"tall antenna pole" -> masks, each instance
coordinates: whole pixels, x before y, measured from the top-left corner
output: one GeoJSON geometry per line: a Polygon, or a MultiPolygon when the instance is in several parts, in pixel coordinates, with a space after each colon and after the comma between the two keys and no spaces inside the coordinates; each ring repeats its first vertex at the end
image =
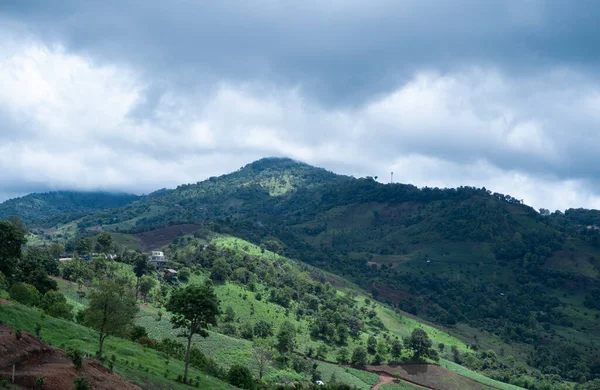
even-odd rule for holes
{"type": "Polygon", "coordinates": [[[393,184],[393,172],[391,172],[391,178],[390,183],[393,184]]]}

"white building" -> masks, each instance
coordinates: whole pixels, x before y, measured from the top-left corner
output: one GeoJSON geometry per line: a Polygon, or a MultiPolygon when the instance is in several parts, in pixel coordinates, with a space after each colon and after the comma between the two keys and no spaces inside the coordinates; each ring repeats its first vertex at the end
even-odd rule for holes
{"type": "Polygon", "coordinates": [[[168,262],[164,255],[165,254],[161,251],[152,251],[149,260],[154,264],[156,268],[164,268],[167,264],[168,262]]]}

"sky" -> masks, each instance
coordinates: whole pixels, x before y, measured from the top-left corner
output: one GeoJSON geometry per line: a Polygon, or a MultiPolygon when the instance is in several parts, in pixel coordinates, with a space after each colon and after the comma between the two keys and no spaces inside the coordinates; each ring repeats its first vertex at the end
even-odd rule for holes
{"type": "Polygon", "coordinates": [[[285,156],[353,176],[376,176],[385,183],[394,171],[394,181],[432,187],[476,186],[511,195],[537,208],[564,209],[574,207],[600,208],[600,33],[595,25],[600,18],[600,2],[560,0],[417,0],[193,1],[189,0],[159,1],[1,0],[0,5],[0,201],[32,192],[66,189],[146,193],[231,172],[261,157],[285,156]]]}

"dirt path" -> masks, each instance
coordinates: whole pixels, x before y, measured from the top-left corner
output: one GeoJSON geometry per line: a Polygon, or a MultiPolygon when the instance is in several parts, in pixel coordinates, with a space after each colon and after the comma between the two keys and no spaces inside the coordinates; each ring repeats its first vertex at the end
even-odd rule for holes
{"type": "Polygon", "coordinates": [[[387,374],[379,373],[378,372],[379,378],[379,383],[378,383],[371,388],[371,390],[377,390],[384,385],[392,383],[399,382],[405,383],[415,387],[424,389],[433,390],[431,388],[419,385],[415,383],[401,379],[402,378],[396,378],[387,374]]]}
{"type": "Polygon", "coordinates": [[[393,383],[395,378],[391,376],[383,374],[379,374],[379,383],[378,383],[371,388],[371,390],[377,390],[382,386],[385,384],[393,383]]]}

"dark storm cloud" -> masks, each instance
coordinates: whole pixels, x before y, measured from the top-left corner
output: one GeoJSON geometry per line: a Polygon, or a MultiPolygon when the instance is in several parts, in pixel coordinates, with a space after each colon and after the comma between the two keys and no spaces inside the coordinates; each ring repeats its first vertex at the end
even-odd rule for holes
{"type": "Polygon", "coordinates": [[[600,16],[600,5],[593,1],[482,1],[476,0],[452,1],[317,1],[295,2],[263,1],[244,2],[234,1],[203,2],[191,1],[158,2],[138,1],[25,1],[4,1],[1,9],[4,19],[21,21],[27,30],[45,39],[62,41],[70,50],[90,55],[98,61],[134,63],[142,68],[149,80],[173,83],[180,87],[200,85],[209,88],[216,80],[266,80],[277,84],[300,85],[309,93],[330,104],[361,102],[373,95],[391,90],[421,68],[434,68],[442,72],[472,64],[500,66],[516,73],[538,72],[543,67],[562,65],[593,72],[600,59],[600,35],[596,31],[596,23],[600,16]]]}

